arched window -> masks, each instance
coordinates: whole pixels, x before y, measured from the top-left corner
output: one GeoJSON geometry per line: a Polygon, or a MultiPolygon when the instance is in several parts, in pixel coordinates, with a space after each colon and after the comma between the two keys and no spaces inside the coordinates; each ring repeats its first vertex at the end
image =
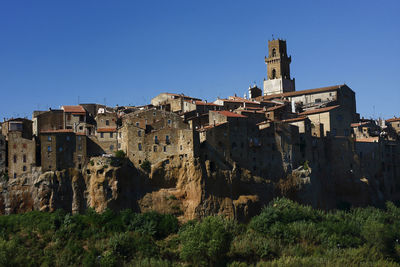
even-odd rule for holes
{"type": "Polygon", "coordinates": [[[276,57],[276,48],[273,48],[272,51],[272,57],[276,57]]]}
{"type": "Polygon", "coordinates": [[[272,71],[272,76],[271,74],[272,77],[270,78],[275,79],[276,77],[276,71],[274,68],[272,71]]]}

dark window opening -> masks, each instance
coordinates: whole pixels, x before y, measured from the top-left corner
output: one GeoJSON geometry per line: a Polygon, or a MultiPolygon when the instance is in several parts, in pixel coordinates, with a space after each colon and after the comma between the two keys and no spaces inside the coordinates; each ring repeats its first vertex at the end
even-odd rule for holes
{"type": "Polygon", "coordinates": [[[273,68],[271,78],[274,79],[276,78],[276,70],[274,69],[273,68]]]}

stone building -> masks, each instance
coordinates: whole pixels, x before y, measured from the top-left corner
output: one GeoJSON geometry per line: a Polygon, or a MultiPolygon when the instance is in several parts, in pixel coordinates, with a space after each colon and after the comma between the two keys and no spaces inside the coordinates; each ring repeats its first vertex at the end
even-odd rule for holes
{"type": "Polygon", "coordinates": [[[8,149],[8,173],[10,178],[16,178],[27,174],[32,172],[32,168],[36,166],[36,143],[32,136],[32,121],[25,119],[13,119],[15,120],[10,120],[4,123],[2,129],[6,134],[7,143],[8,149]]]}
{"type": "Polygon", "coordinates": [[[95,118],[96,124],[96,135],[98,144],[106,154],[112,154],[119,149],[118,145],[118,141],[117,134],[118,134],[117,127],[117,114],[114,112],[108,112],[104,109],[98,112],[95,118]]]}
{"type": "Polygon", "coordinates": [[[301,155],[299,147],[295,144],[299,143],[299,134],[298,127],[283,123],[277,123],[264,121],[256,124],[257,119],[252,120],[246,116],[227,111],[213,112],[210,111],[210,120],[209,125],[200,129],[201,153],[204,160],[209,160],[212,167],[218,162],[227,162],[231,164],[235,162],[240,166],[249,170],[254,174],[271,179],[277,179],[287,172],[298,166],[301,161],[301,155]]]}
{"type": "Polygon", "coordinates": [[[173,112],[169,112],[164,110],[150,109],[151,110],[138,111],[127,115],[123,117],[123,125],[120,130],[121,136],[121,148],[127,155],[132,162],[137,166],[147,160],[151,162],[152,164],[166,160],[170,157],[174,156],[182,158],[192,158],[197,155],[199,142],[197,132],[190,128],[188,124],[184,122],[182,118],[173,112]]]}
{"type": "Polygon", "coordinates": [[[64,111],[62,110],[57,110],[51,109],[47,111],[34,111],[32,116],[33,126],[33,135],[38,136],[41,131],[53,130],[64,129],[64,111]]]}
{"type": "Polygon", "coordinates": [[[299,112],[299,116],[307,116],[310,120],[312,124],[312,127],[320,127],[321,124],[323,124],[324,133],[323,136],[329,135],[332,136],[350,136],[351,130],[350,126],[353,120],[353,114],[348,112],[347,110],[340,106],[330,106],[328,107],[310,110],[300,113],[299,112]]]}
{"type": "Polygon", "coordinates": [[[381,129],[379,125],[378,126],[374,120],[365,120],[355,123],[351,123],[352,132],[352,136],[356,139],[365,138],[375,137],[379,137],[381,133],[381,129]]]}
{"type": "Polygon", "coordinates": [[[265,57],[265,62],[267,65],[267,78],[264,82],[264,95],[271,95],[295,91],[295,80],[290,78],[290,70],[291,56],[288,56],[287,53],[286,41],[278,39],[279,40],[273,40],[268,42],[268,57],[265,57]]]}
{"type": "Polygon", "coordinates": [[[395,117],[387,120],[386,119],[386,123],[392,127],[396,132],[399,136],[400,134],[400,118],[395,117]]]}
{"type": "Polygon", "coordinates": [[[151,104],[154,106],[160,106],[167,111],[178,112],[178,113],[183,112],[191,111],[190,107],[194,106],[190,104],[194,101],[200,101],[202,100],[197,98],[186,96],[184,94],[162,93],[155,97],[151,100],[151,104]]]}
{"type": "Polygon", "coordinates": [[[30,139],[32,138],[33,131],[32,126],[32,121],[28,119],[24,118],[14,118],[16,119],[11,119],[3,122],[1,125],[1,129],[2,133],[6,138],[7,141],[8,139],[8,135],[10,132],[14,132],[16,131],[21,132],[23,138],[30,139]]]}
{"type": "Polygon", "coordinates": [[[87,123],[86,125],[87,114],[86,110],[81,106],[77,105],[79,106],[62,106],[62,110],[64,111],[64,125],[63,129],[71,129],[74,131],[72,132],[81,133],[86,133],[87,131],[87,123]]]}
{"type": "Polygon", "coordinates": [[[243,107],[260,107],[260,103],[254,100],[251,100],[235,96],[231,96],[227,98],[229,99],[217,99],[216,101],[212,102],[217,105],[222,106],[224,110],[232,111],[238,108],[243,107]]]}
{"type": "Polygon", "coordinates": [[[43,171],[52,171],[70,168],[82,169],[82,168],[87,162],[87,153],[86,149],[87,143],[87,137],[81,133],[75,133],[70,129],[63,129],[61,130],[54,130],[42,131],[40,134],[41,156],[41,165],[43,171]]]}
{"type": "Polygon", "coordinates": [[[0,178],[6,171],[7,160],[6,155],[7,155],[6,152],[7,152],[6,147],[7,147],[6,140],[5,136],[0,133],[0,178]]]}

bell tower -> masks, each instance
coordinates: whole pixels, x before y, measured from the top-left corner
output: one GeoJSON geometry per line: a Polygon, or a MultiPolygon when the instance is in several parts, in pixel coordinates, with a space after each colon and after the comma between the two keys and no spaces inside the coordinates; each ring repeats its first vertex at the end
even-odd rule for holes
{"type": "Polygon", "coordinates": [[[295,91],[295,79],[290,79],[290,70],[291,56],[288,57],[287,52],[286,41],[278,39],[276,40],[268,41],[268,57],[265,57],[265,62],[267,65],[267,80],[264,80],[264,95],[269,95],[282,93],[295,91]]]}

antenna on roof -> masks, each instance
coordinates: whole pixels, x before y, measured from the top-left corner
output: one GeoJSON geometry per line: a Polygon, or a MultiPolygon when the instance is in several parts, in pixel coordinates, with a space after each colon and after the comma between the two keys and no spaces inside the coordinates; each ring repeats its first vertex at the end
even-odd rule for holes
{"type": "Polygon", "coordinates": [[[274,35],[272,33],[272,40],[274,40],[274,35]]]}

